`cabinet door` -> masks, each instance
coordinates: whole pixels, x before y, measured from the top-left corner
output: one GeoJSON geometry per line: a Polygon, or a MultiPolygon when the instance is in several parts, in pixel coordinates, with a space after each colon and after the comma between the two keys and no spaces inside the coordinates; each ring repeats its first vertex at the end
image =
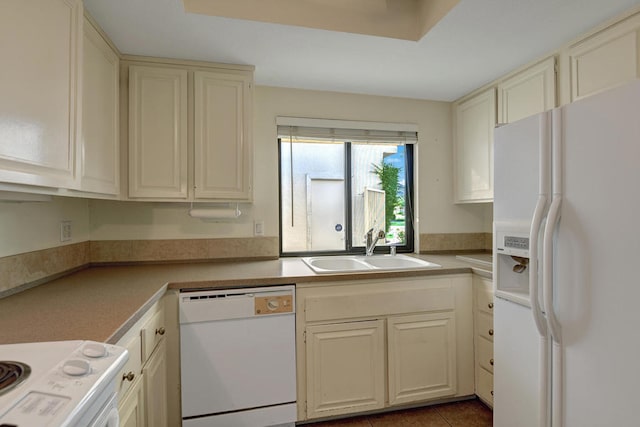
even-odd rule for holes
{"type": "Polygon", "coordinates": [[[75,143],[79,122],[76,118],[78,111],[80,64],[82,37],[82,2],[78,0],[4,0],[0,17],[0,53],[3,59],[0,69],[0,181],[63,188],[77,188],[77,173],[75,143]]]}
{"type": "Polygon", "coordinates": [[[438,313],[391,317],[387,320],[388,352],[388,367],[389,401],[391,405],[401,404],[454,395],[456,391],[456,352],[455,317],[453,312],[438,313]]]}
{"type": "Polygon", "coordinates": [[[456,116],[456,131],[454,149],[454,166],[455,198],[457,203],[470,202],[490,202],[493,198],[493,132],[496,122],[496,92],[493,88],[455,106],[456,116]]]}
{"type": "Polygon", "coordinates": [[[194,73],[195,91],[195,198],[200,199],[206,198],[215,199],[248,200],[251,198],[251,89],[251,76],[213,72],[197,71],[194,73]]]}
{"type": "Polygon", "coordinates": [[[570,102],[574,101],[628,82],[640,76],[638,57],[640,48],[638,42],[640,23],[640,15],[635,15],[569,48],[567,53],[570,66],[570,102]]]}
{"type": "Polygon", "coordinates": [[[556,104],[555,63],[555,58],[552,57],[501,82],[498,86],[498,123],[510,123],[529,116],[554,108],[556,104]]]}
{"type": "Polygon", "coordinates": [[[81,153],[81,189],[87,191],[113,195],[119,195],[119,132],[118,109],[119,68],[119,58],[89,21],[85,20],[84,27],[83,54],[83,101],[81,153]]]}
{"type": "Polygon", "coordinates": [[[366,411],[384,407],[385,391],[384,368],[384,319],[367,321],[308,326],[306,333],[307,379],[307,417],[313,418],[366,411]]]}
{"type": "Polygon", "coordinates": [[[146,426],[151,427],[167,427],[167,389],[166,340],[162,340],[143,368],[145,406],[146,426]]]}
{"type": "Polygon", "coordinates": [[[129,196],[133,198],[187,199],[187,70],[159,67],[131,66],[129,70],[129,196]]]}
{"type": "Polygon", "coordinates": [[[143,380],[141,376],[138,376],[131,385],[126,394],[122,396],[118,406],[118,410],[120,419],[120,427],[144,427],[144,401],[143,380]]]}

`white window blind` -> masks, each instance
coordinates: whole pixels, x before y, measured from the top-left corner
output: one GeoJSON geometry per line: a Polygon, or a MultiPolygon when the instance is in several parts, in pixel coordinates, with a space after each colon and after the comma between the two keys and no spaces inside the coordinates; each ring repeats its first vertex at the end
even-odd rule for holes
{"type": "Polygon", "coordinates": [[[300,119],[280,116],[277,120],[277,131],[279,137],[290,137],[298,140],[307,138],[318,140],[330,140],[354,142],[366,142],[377,143],[392,142],[410,144],[417,143],[417,131],[415,125],[371,122],[356,122],[332,120],[300,119]]]}

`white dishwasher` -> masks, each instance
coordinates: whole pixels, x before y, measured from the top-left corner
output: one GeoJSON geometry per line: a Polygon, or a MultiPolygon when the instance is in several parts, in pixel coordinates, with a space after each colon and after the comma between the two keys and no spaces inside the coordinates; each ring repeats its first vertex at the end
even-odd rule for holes
{"type": "Polygon", "coordinates": [[[282,286],[202,291],[181,290],[179,302],[180,332],[182,425],[186,427],[246,427],[293,426],[296,419],[295,302],[295,289],[293,285],[282,286]]]}

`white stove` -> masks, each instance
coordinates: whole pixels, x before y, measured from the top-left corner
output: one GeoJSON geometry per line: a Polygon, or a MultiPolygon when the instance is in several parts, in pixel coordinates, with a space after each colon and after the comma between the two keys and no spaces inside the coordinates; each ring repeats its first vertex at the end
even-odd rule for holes
{"type": "Polygon", "coordinates": [[[117,427],[119,423],[117,408],[117,375],[128,359],[127,350],[117,346],[89,341],[61,341],[49,342],[0,345],[0,427],[73,427],[117,427]],[[15,379],[22,372],[23,380],[15,379]]]}

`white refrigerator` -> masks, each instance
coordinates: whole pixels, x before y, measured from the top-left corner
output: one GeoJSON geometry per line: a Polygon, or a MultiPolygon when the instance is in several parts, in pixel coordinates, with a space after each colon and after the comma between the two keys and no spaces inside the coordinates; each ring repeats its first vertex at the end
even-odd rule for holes
{"type": "Polygon", "coordinates": [[[635,82],[496,129],[494,149],[494,272],[496,297],[494,311],[494,427],[569,427],[640,426],[640,80],[635,82]]]}

